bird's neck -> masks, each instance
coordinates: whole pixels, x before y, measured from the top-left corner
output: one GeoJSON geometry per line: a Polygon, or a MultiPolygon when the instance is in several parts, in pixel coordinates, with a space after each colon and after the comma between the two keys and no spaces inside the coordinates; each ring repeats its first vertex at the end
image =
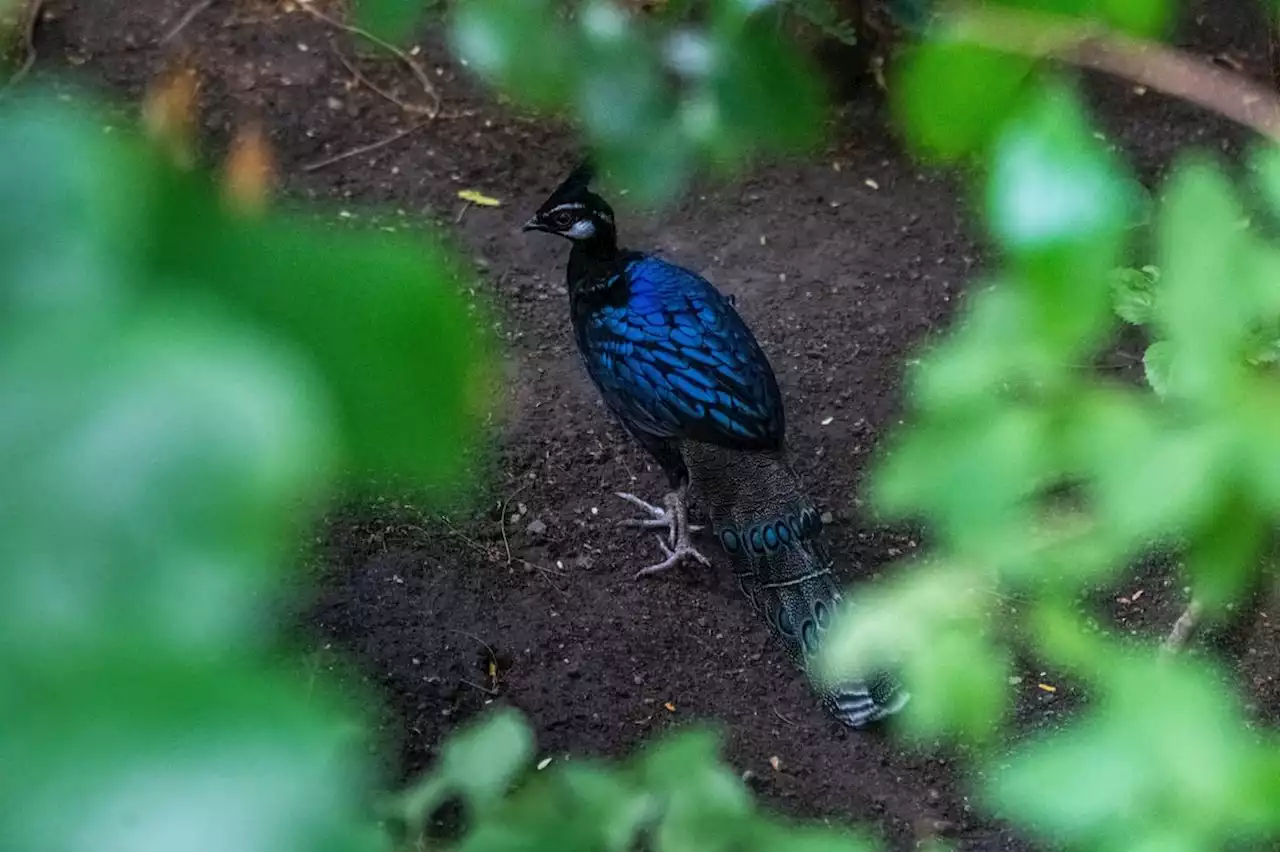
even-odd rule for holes
{"type": "Polygon", "coordinates": [[[616,234],[611,230],[602,229],[590,238],[574,241],[570,255],[568,269],[568,278],[572,289],[586,285],[597,279],[610,276],[615,271],[622,254],[617,247],[616,234]]]}

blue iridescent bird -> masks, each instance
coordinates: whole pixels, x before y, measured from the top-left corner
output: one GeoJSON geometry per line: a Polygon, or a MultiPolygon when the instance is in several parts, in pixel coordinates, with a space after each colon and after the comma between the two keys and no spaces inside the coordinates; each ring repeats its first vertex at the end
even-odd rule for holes
{"type": "Polygon", "coordinates": [[[908,696],[887,673],[859,682],[829,683],[819,678],[811,663],[842,601],[818,512],[785,458],[785,418],[781,392],[767,357],[731,302],[698,274],[650,254],[618,248],[614,212],[604,200],[589,189],[594,170],[584,162],[555,191],[523,228],[562,236],[572,242],[567,274],[572,328],[586,370],[612,413],[663,469],[672,485],[661,509],[625,492],[617,495],[648,511],[650,517],[623,524],[667,530],[667,539],[658,538],[665,558],[636,575],[652,575],[684,562],[711,563],[691,545],[688,511],[691,490],[708,513],[715,536],[732,563],[740,587],[837,718],[856,728],[899,711],[908,696]]]}

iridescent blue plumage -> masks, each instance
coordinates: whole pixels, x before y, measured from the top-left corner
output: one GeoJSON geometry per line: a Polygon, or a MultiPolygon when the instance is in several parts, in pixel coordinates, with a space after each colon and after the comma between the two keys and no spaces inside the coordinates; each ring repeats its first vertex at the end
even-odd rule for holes
{"type": "Polygon", "coordinates": [[[783,403],[769,360],[731,303],[700,275],[655,256],[618,249],[612,209],[589,190],[590,168],[579,168],[552,194],[525,228],[557,234],[572,241],[567,280],[575,339],[585,367],[608,407],[667,473],[673,487],[662,510],[628,493],[618,495],[651,513],[652,519],[623,522],[633,526],[669,529],[671,547],[659,540],[667,559],[640,572],[653,575],[688,560],[710,564],[691,544],[687,493],[696,493],[748,599],[764,617],[790,657],[810,676],[812,683],[837,718],[857,728],[898,711],[907,698],[887,675],[860,681],[828,683],[812,664],[842,600],[815,507],[785,459],[783,403]]]}
{"type": "Polygon", "coordinates": [[[609,285],[575,301],[573,314],[576,335],[586,367],[610,408],[643,443],[677,440],[697,440],[731,449],[769,451],[781,449],[784,432],[783,406],[775,377],[762,350],[734,308],[708,281],[688,270],[651,255],[630,254],[621,259],[609,285]]]}

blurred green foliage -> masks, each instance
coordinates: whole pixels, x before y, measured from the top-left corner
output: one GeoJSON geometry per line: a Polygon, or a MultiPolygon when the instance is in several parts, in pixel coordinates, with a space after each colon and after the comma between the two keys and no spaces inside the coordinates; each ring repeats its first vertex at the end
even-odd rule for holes
{"type": "Polygon", "coordinates": [[[457,53],[471,68],[528,107],[571,110],[606,172],[640,205],[671,198],[699,160],[732,169],[752,154],[793,150],[817,142],[821,129],[821,91],[802,54],[779,35],[775,4],[738,1],[700,4],[700,14],[665,27],[629,16],[620,4],[589,0],[570,10],[555,0],[529,0],[516,5],[502,0],[457,0],[451,16],[451,37],[457,53]]]}
{"type": "MultiPolygon", "coordinates": [[[[466,273],[435,240],[337,233],[292,215],[232,216],[204,174],[181,171],[129,133],[105,133],[98,115],[38,92],[4,104],[0,132],[0,487],[0,656],[0,845],[7,849],[386,849],[395,844],[462,849],[859,850],[870,842],[835,830],[784,825],[760,813],[707,730],[684,730],[620,764],[574,759],[535,769],[533,736],[516,713],[499,712],[453,735],[426,777],[376,810],[360,701],[306,678],[280,641],[284,567],[317,503],[346,471],[456,480],[465,440],[487,409],[488,344],[463,293],[466,273]],[[467,829],[452,843],[422,835],[438,807],[462,801],[467,829]]],[[[931,552],[873,591],[852,590],[858,607],[827,649],[833,671],[899,665],[915,697],[902,718],[909,737],[973,745],[977,802],[1060,848],[1198,850],[1274,842],[1280,832],[1280,742],[1250,727],[1225,674],[1095,627],[1077,605],[1081,592],[1113,578],[1155,542],[1179,544],[1198,598],[1221,609],[1256,575],[1280,509],[1280,399],[1272,366],[1280,349],[1280,252],[1246,220],[1237,190],[1217,162],[1188,157],[1168,178],[1154,217],[1155,263],[1121,271],[1141,199],[1125,163],[1100,140],[1072,82],[1034,59],[985,49],[968,20],[944,16],[904,55],[891,84],[895,117],[922,158],[969,165],[974,198],[998,250],[952,332],[922,355],[909,380],[909,422],[884,445],[871,490],[885,516],[924,520],[935,538],[931,552]],[[1026,652],[1091,699],[1061,727],[1009,742],[1012,660],[1026,652]],[[1088,369],[1121,320],[1151,329],[1146,369],[1155,394],[1088,369]]],[[[450,38],[463,61],[524,105],[574,116],[617,180],[640,202],[672,197],[699,162],[738,167],[754,154],[799,150],[821,138],[821,86],[777,24],[781,3],[721,0],[650,20],[605,2],[459,0],[450,6],[450,38]]],[[[1163,0],[1022,0],[988,7],[1054,13],[1046,29],[1076,18],[1138,36],[1164,35],[1176,10],[1163,0]]],[[[390,0],[360,0],[354,9],[374,32],[403,37],[418,10],[390,0]]],[[[1280,213],[1280,158],[1268,147],[1254,159],[1253,186],[1280,213]]]]}

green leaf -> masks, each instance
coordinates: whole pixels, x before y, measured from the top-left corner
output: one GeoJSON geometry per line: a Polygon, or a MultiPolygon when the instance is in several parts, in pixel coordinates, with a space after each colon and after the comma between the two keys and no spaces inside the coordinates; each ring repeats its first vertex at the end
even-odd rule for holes
{"type": "Polygon", "coordinates": [[[1031,312],[1038,334],[1068,357],[1098,341],[1108,328],[1111,315],[1107,278],[1138,200],[1125,183],[1111,153],[1093,135],[1076,96],[1070,89],[1055,86],[1032,98],[1007,123],[994,143],[985,203],[991,232],[1010,256],[1020,274],[1020,281],[1038,292],[1031,312]]]}
{"type": "Polygon", "coordinates": [[[1167,346],[1151,359],[1156,366],[1148,371],[1166,392],[1174,391],[1188,399],[1208,400],[1221,397],[1235,389],[1242,369],[1241,359],[1252,318],[1257,308],[1248,287],[1236,291],[1236,297],[1223,299],[1222,281],[1240,281],[1250,262],[1253,249],[1248,234],[1239,226],[1244,214],[1224,176],[1208,164],[1194,162],[1179,170],[1166,194],[1166,204],[1158,226],[1162,294],[1156,305],[1155,320],[1167,346]],[[1167,381],[1173,373],[1161,371],[1176,364],[1176,385],[1167,381]]]}
{"type": "Polygon", "coordinates": [[[1139,545],[1152,538],[1169,536],[1202,522],[1224,496],[1219,470],[1230,464],[1229,445],[1220,431],[1162,422],[1161,412],[1140,396],[1126,391],[1092,394],[1080,399],[1072,429],[1081,467],[1091,478],[1090,489],[1102,520],[1130,545],[1139,545]]]}
{"type": "Polygon", "coordinates": [[[1168,0],[1096,0],[1099,13],[1112,27],[1139,37],[1161,39],[1166,35],[1170,27],[1177,4],[1168,0]]]}
{"type": "Polygon", "coordinates": [[[291,350],[327,380],[348,466],[356,476],[371,473],[440,485],[456,483],[466,458],[462,451],[474,446],[478,422],[488,411],[494,388],[488,375],[487,324],[483,310],[463,300],[469,275],[437,240],[371,231],[352,231],[337,239],[332,225],[317,225],[281,214],[251,221],[228,218],[205,187],[174,181],[155,205],[154,242],[150,256],[154,290],[182,298],[215,299],[291,350]]]}
{"type": "Polygon", "coordinates": [[[1260,746],[1246,728],[1226,688],[1202,669],[1114,653],[1103,673],[1102,696],[1082,720],[989,766],[986,799],[1006,816],[1024,824],[1055,845],[1109,852],[1139,848],[1222,848],[1229,843],[1260,838],[1280,825],[1280,804],[1264,797],[1277,785],[1263,774],[1276,765],[1275,744],[1260,746]],[[1180,840],[1174,847],[1155,845],[1172,837],[1180,840]]]}
{"type": "Polygon", "coordinates": [[[152,305],[121,326],[68,338],[39,325],[0,350],[0,457],[8,485],[0,494],[0,561],[22,569],[0,572],[0,654],[23,654],[33,642],[67,655],[102,652],[109,646],[170,648],[217,655],[267,640],[262,622],[272,610],[281,576],[279,542],[299,532],[305,509],[326,480],[334,442],[323,393],[293,354],[219,316],[218,306],[196,301],[152,305]]]}
{"type": "MultiPolygon", "coordinates": [[[[579,48],[570,37],[551,0],[524,0],[516,4],[504,0],[458,0],[453,10],[449,36],[454,52],[476,72],[532,106],[553,107],[566,101],[577,82],[581,64],[564,60],[578,54],[579,48]]],[[[615,13],[620,27],[624,23],[620,13],[615,13]]]]}
{"type": "Polygon", "coordinates": [[[351,9],[357,25],[383,40],[394,44],[403,43],[413,32],[422,19],[429,6],[436,5],[436,0],[352,0],[351,9]]]}
{"type": "Polygon", "coordinates": [[[1188,550],[1186,566],[1193,579],[1197,599],[1210,609],[1221,608],[1235,601],[1260,569],[1259,558],[1270,531],[1270,524],[1259,508],[1241,494],[1230,492],[1216,505],[1216,512],[1197,530],[1188,550]]]}
{"type": "Polygon", "coordinates": [[[896,115],[910,142],[926,157],[949,161],[980,154],[1001,128],[1004,118],[1015,109],[1027,92],[1033,64],[1030,60],[988,50],[961,42],[930,41],[911,50],[902,62],[899,81],[890,86],[896,115]]]}
{"type": "Polygon", "coordinates": [[[6,337],[37,322],[92,323],[127,306],[130,295],[130,275],[144,236],[145,200],[150,181],[142,153],[103,135],[94,117],[59,103],[43,90],[34,90],[4,105],[0,128],[0,252],[0,330],[6,337]]]}
{"type": "Polygon", "coordinates": [[[1144,374],[1149,385],[1158,396],[1163,397],[1168,396],[1173,385],[1173,369],[1174,347],[1167,341],[1159,341],[1148,346],[1143,357],[1144,374]]]}
{"type": "Polygon", "coordinates": [[[794,48],[778,37],[775,29],[764,18],[756,17],[747,23],[733,40],[718,46],[724,60],[716,65],[710,81],[719,121],[724,122],[724,135],[716,147],[716,154],[738,161],[754,149],[769,152],[794,150],[813,145],[822,137],[822,99],[815,72],[794,48]]]}
{"type": "Polygon", "coordinates": [[[819,666],[819,677],[835,681],[884,669],[900,671],[912,700],[901,713],[907,732],[923,741],[940,736],[958,736],[979,742],[995,732],[1004,710],[1009,663],[1006,652],[996,648],[984,634],[985,608],[995,577],[983,577],[945,565],[926,569],[918,565],[902,579],[883,588],[859,591],[855,601],[837,620],[825,644],[819,666]]]}
{"type": "Polygon", "coordinates": [[[1159,269],[1153,266],[1145,266],[1140,269],[1122,268],[1114,270],[1111,280],[1115,314],[1123,320],[1133,325],[1143,326],[1152,320],[1155,297],[1155,286],[1159,279],[1159,269]]]}
{"type": "Polygon", "coordinates": [[[323,689],[311,689],[281,670],[201,664],[165,653],[119,655],[110,651],[6,665],[6,697],[0,700],[0,763],[0,800],[6,804],[0,827],[10,848],[76,852],[91,844],[105,849],[164,850],[202,848],[214,838],[241,852],[371,852],[378,848],[360,805],[360,794],[374,776],[363,753],[368,745],[353,736],[352,716],[323,689]],[[74,808],[77,819],[67,820],[67,808],[74,808]]]}
{"type": "Polygon", "coordinates": [[[641,785],[660,801],[658,823],[653,835],[657,850],[725,850],[735,849],[749,833],[747,819],[752,811],[752,803],[740,777],[719,762],[720,737],[710,731],[696,729],[682,732],[656,745],[642,758],[637,770],[641,785]]]}
{"type": "Polygon", "coordinates": [[[502,795],[518,773],[527,767],[533,755],[533,736],[522,715],[515,710],[505,709],[496,712],[450,737],[443,749],[436,777],[444,784],[464,795],[475,809],[482,811],[502,795]]]}

